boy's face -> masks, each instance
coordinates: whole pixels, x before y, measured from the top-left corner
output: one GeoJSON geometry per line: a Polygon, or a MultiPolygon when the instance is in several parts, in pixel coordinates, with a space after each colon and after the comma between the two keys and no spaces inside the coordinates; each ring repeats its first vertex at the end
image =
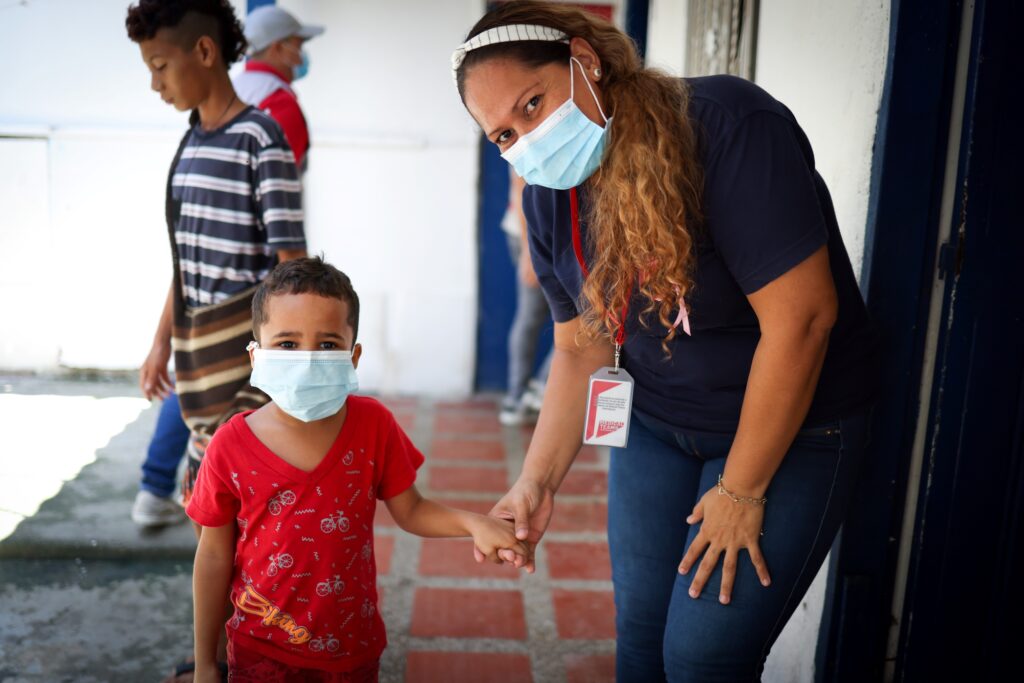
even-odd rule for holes
{"type": "Polygon", "coordinates": [[[313,293],[296,294],[282,294],[269,297],[266,303],[266,321],[259,329],[260,348],[270,350],[291,350],[310,351],[331,350],[352,351],[353,366],[357,367],[362,347],[356,343],[353,347],[354,331],[348,322],[349,308],[348,303],[335,298],[324,297],[313,293]]]}
{"type": "Polygon", "coordinates": [[[181,112],[196,108],[207,96],[211,71],[217,60],[216,45],[209,36],[201,36],[192,49],[185,50],[174,39],[173,29],[161,28],[151,39],[139,42],[141,55],[151,74],[151,88],[160,95],[163,100],[181,112]]]}

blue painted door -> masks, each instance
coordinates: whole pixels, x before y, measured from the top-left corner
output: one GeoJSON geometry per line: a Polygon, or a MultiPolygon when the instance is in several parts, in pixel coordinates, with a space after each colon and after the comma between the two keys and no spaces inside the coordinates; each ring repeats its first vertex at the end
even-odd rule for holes
{"type": "Polygon", "coordinates": [[[516,275],[510,257],[505,234],[500,225],[508,204],[509,180],[508,164],[502,159],[496,146],[482,137],[480,143],[480,158],[479,257],[479,298],[478,308],[476,390],[504,390],[507,382],[507,338],[515,310],[516,275]]]}
{"type": "Polygon", "coordinates": [[[950,237],[941,247],[939,269],[945,285],[942,320],[916,521],[896,670],[898,680],[1008,680],[1020,677],[1020,615],[1024,605],[1024,409],[1024,299],[1019,282],[1024,243],[1020,205],[1021,159],[1024,155],[1024,130],[1019,123],[1023,105],[1024,61],[1020,57],[1018,31],[1024,16],[1022,3],[978,0],[975,7],[954,220],[950,237]]]}

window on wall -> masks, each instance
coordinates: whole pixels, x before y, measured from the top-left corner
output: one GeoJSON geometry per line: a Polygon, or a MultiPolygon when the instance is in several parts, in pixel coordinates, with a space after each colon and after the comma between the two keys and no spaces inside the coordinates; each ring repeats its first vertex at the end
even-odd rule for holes
{"type": "Polygon", "coordinates": [[[754,76],[758,9],[758,0],[689,0],[688,5],[687,30],[687,74],[693,76],[727,73],[752,80],[754,76]]]}

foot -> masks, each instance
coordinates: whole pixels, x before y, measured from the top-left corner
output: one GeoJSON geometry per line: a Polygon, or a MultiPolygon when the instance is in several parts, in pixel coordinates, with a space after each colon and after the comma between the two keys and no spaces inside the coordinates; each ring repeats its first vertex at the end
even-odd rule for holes
{"type": "Polygon", "coordinates": [[[140,490],[135,499],[131,512],[131,518],[137,524],[144,527],[157,527],[175,524],[185,519],[184,509],[170,497],[160,497],[146,490],[140,490]]]}
{"type": "Polygon", "coordinates": [[[531,379],[526,390],[523,395],[521,402],[529,409],[538,413],[541,409],[546,383],[535,379],[531,379]]]}
{"type": "Polygon", "coordinates": [[[503,400],[499,414],[499,422],[505,426],[516,426],[536,423],[537,412],[531,409],[522,399],[518,400],[507,397],[503,400]]]}

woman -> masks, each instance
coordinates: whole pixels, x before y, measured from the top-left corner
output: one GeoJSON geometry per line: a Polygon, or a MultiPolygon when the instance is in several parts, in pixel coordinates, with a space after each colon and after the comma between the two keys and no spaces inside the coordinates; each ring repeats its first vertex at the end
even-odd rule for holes
{"type": "Polygon", "coordinates": [[[748,81],[724,76],[679,80],[642,68],[631,40],[614,27],[575,8],[545,3],[511,1],[482,17],[452,58],[457,86],[467,110],[529,185],[523,197],[533,263],[556,320],[554,356],[544,406],[520,478],[491,512],[514,520],[518,536],[537,544],[551,519],[555,495],[580,446],[591,374],[620,363],[634,381],[628,443],[610,455],[608,530],[616,608],[616,666],[619,681],[746,681],[758,679],[769,649],[818,570],[842,521],[867,441],[867,416],[874,394],[875,357],[873,339],[827,189],[816,171],[809,143],[789,110],[748,81]]]}

